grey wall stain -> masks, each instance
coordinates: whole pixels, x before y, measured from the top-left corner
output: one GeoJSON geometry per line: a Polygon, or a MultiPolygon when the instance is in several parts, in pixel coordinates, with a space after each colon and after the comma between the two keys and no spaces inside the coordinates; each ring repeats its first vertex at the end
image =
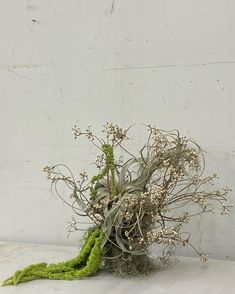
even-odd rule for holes
{"type": "Polygon", "coordinates": [[[44,114],[48,121],[54,125],[56,123],[54,121],[48,113],[43,109],[41,109],[41,112],[44,114]]]}
{"type": "Polygon", "coordinates": [[[26,9],[29,10],[36,10],[39,8],[35,5],[32,5],[28,4],[27,6],[26,4],[26,9]]]}
{"type": "Polygon", "coordinates": [[[112,0],[112,6],[111,4],[110,14],[113,14],[115,7],[115,0],[112,0]]]}

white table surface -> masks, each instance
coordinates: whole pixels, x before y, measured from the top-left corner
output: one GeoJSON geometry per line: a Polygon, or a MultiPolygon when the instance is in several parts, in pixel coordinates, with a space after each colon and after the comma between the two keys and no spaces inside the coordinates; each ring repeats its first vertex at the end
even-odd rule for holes
{"type": "MultiPolygon", "coordinates": [[[[126,294],[133,293],[150,294],[154,293],[159,294],[165,293],[174,294],[191,294],[195,293],[200,294],[209,293],[218,294],[216,293],[231,294],[235,293],[235,262],[216,260],[210,260],[208,264],[203,264],[196,258],[190,258],[182,257],[179,262],[166,269],[161,270],[146,278],[140,279],[124,279],[112,276],[112,274],[100,273],[95,276],[73,281],[51,280],[38,280],[14,286],[0,287],[0,294],[7,294],[11,293],[24,294],[32,293],[33,294],[51,294],[55,293],[70,294],[87,294],[92,293],[99,294],[111,293],[126,294]]],[[[20,269],[30,264],[40,262],[58,262],[66,260],[75,256],[79,250],[74,247],[42,245],[4,242],[0,242],[0,280],[2,281],[12,275],[15,270],[20,269]]]]}

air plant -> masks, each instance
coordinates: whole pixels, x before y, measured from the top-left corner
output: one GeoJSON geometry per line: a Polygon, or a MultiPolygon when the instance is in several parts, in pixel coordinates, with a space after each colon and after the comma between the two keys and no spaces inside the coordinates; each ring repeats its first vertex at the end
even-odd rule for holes
{"type": "MultiPolygon", "coordinates": [[[[124,145],[124,141],[128,139],[128,134],[132,126],[125,130],[114,123],[108,123],[102,128],[103,136],[95,136],[90,126],[83,132],[77,125],[73,129],[75,139],[85,137],[98,149],[99,153],[94,163],[98,171],[96,175],[90,178],[86,172],[80,172],[80,178],[76,179],[69,168],[63,164],[45,167],[44,171],[51,182],[51,188],[62,199],[71,206],[75,215],[69,223],[68,228],[69,233],[80,229],[80,217],[89,217],[92,224],[88,231],[84,245],[79,255],[70,261],[58,264],[37,264],[20,271],[5,281],[4,285],[14,284],[39,278],[74,279],[93,274],[100,269],[106,270],[125,277],[142,274],[146,274],[156,269],[156,264],[151,255],[149,248],[152,244],[161,244],[165,248],[183,247],[187,246],[192,247],[204,262],[208,260],[207,254],[199,250],[191,242],[191,233],[184,230],[185,225],[195,217],[208,213],[215,213],[226,214],[230,212],[232,205],[227,204],[227,195],[231,189],[227,187],[220,189],[213,189],[214,182],[218,179],[216,174],[208,176],[203,176],[205,164],[204,153],[198,144],[191,139],[181,136],[178,130],[164,131],[150,125],[145,125],[147,140],[135,157],[124,145]],[[58,188],[61,183],[67,186],[70,191],[68,199],[64,199],[58,188]],[[128,156],[127,160],[121,161],[115,157],[119,149],[128,156]]],[[[164,258],[171,256],[170,251],[163,250],[167,253],[164,258]]]]}

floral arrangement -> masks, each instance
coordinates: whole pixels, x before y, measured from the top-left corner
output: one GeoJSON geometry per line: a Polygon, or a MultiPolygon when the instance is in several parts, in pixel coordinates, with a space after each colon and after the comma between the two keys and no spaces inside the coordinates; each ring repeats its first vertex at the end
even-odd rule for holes
{"type": "MultiPolygon", "coordinates": [[[[159,256],[160,261],[166,261],[174,254],[172,249],[179,246],[191,246],[204,262],[208,260],[207,254],[196,248],[191,242],[191,232],[185,232],[184,227],[195,216],[212,213],[228,214],[232,206],[227,204],[227,195],[231,189],[227,187],[220,189],[213,189],[214,182],[218,179],[216,174],[209,176],[203,176],[205,163],[203,150],[191,139],[180,136],[179,131],[175,130],[167,132],[150,125],[144,125],[147,135],[147,139],[138,154],[134,155],[124,146],[131,128],[124,129],[113,123],[107,123],[102,130],[102,136],[96,136],[89,125],[85,132],[75,125],[73,130],[75,138],[86,137],[100,152],[94,163],[98,171],[96,175],[89,178],[86,172],[81,172],[77,181],[69,168],[63,164],[44,167],[54,192],[72,207],[74,213],[79,217],[90,218],[91,224],[87,231],[83,246],[78,256],[66,262],[51,264],[42,263],[29,266],[22,270],[17,271],[13,276],[4,281],[3,285],[12,285],[36,279],[63,279],[70,280],[93,275],[101,269],[126,277],[146,274],[156,269],[156,261],[151,257],[149,248],[153,244],[163,245],[163,255],[159,256]],[[59,183],[64,184],[70,191],[71,203],[63,197],[58,188],[59,183]],[[120,154],[127,156],[127,160],[117,159],[118,149],[120,154]]],[[[73,231],[79,230],[79,222],[74,216],[68,226],[69,233],[73,231]]]]}

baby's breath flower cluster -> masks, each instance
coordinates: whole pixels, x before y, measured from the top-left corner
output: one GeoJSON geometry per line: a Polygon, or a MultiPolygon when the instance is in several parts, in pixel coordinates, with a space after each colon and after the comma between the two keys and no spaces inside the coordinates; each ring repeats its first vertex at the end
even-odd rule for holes
{"type": "MultiPolygon", "coordinates": [[[[72,207],[74,214],[88,217],[91,224],[103,230],[105,237],[102,244],[104,264],[107,269],[124,275],[141,272],[141,268],[146,269],[147,265],[146,258],[149,254],[148,247],[154,243],[166,246],[190,246],[197,252],[203,261],[207,261],[207,255],[195,247],[190,240],[191,232],[185,232],[184,227],[192,218],[208,213],[219,213],[223,215],[230,212],[232,205],[227,204],[227,196],[231,189],[227,186],[221,189],[216,188],[217,174],[204,176],[204,155],[200,147],[193,140],[180,135],[177,130],[167,132],[150,125],[145,125],[148,136],[147,142],[141,146],[139,154],[135,156],[130,153],[123,146],[123,141],[128,139],[127,135],[130,128],[124,129],[114,123],[106,123],[102,129],[102,136],[96,136],[89,125],[83,132],[80,127],[74,126],[73,131],[75,139],[83,136],[96,146],[100,152],[94,162],[98,174],[90,178],[85,171],[81,172],[76,180],[68,167],[63,164],[43,168],[52,184],[52,190],[68,204],[72,207]],[[115,157],[116,148],[122,148],[130,158],[126,161],[118,161],[115,157]],[[70,190],[69,195],[72,200],[71,204],[58,189],[61,182],[70,190]]],[[[74,216],[68,226],[69,233],[79,229],[79,223],[74,216]]]]}
{"type": "Polygon", "coordinates": [[[105,123],[107,124],[103,125],[103,129],[102,131],[105,135],[107,140],[112,143],[112,145],[120,144],[123,140],[127,138],[127,130],[122,128],[116,124],[110,123],[105,123]]]}

